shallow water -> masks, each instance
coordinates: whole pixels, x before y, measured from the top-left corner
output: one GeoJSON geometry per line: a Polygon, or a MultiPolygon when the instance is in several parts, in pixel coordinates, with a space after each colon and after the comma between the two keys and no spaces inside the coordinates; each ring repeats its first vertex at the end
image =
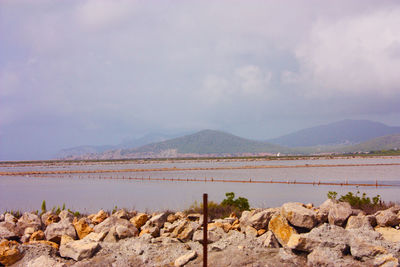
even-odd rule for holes
{"type": "MultiPolygon", "coordinates": [[[[60,206],[65,203],[67,208],[87,212],[93,212],[101,208],[111,210],[115,206],[140,210],[175,210],[187,208],[195,201],[201,201],[203,192],[209,193],[209,199],[218,202],[224,198],[226,192],[235,192],[237,196],[247,197],[252,207],[267,207],[278,206],[287,201],[311,202],[318,205],[324,201],[328,191],[336,191],[340,194],[359,190],[373,196],[380,194],[385,201],[400,201],[400,187],[365,187],[285,184],[228,183],[212,182],[143,181],[112,179],[98,179],[105,178],[141,177],[162,178],[232,179],[237,180],[296,181],[321,182],[330,181],[348,183],[382,183],[400,185],[400,164],[390,166],[366,166],[277,168],[253,169],[169,171],[103,173],[99,174],[84,174],[46,175],[42,177],[0,176],[0,212],[7,210],[33,210],[40,209],[41,201],[46,200],[47,207],[60,206]]],[[[213,161],[144,163],[137,164],[129,163],[107,164],[101,163],[55,165],[1,166],[0,171],[63,170],[85,170],[170,168],[217,167],[241,166],[280,165],[284,166],[325,164],[329,165],[344,164],[377,164],[400,163],[400,158],[337,159],[301,160],[243,161],[217,162],[213,161]]]]}

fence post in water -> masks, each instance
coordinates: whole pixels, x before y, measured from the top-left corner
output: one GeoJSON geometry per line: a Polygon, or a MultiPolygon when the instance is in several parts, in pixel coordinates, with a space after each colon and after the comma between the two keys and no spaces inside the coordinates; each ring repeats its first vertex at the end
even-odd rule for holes
{"type": "Polygon", "coordinates": [[[207,255],[208,249],[207,251],[208,237],[207,235],[208,231],[208,194],[204,193],[203,196],[203,267],[207,267],[207,255]]]}

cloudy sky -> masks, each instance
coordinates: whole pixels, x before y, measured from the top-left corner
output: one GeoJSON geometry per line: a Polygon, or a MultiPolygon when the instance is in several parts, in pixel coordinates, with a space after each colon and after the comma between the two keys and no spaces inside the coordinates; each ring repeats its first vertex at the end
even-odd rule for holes
{"type": "Polygon", "coordinates": [[[391,125],[400,125],[400,1],[316,1],[245,1],[225,1],[81,0],[77,1],[31,0],[0,0],[0,160],[35,159],[49,158],[60,149],[80,145],[116,144],[128,138],[134,138],[150,133],[186,133],[207,128],[227,131],[240,136],[263,140],[304,128],[348,118],[376,120],[391,125]]]}

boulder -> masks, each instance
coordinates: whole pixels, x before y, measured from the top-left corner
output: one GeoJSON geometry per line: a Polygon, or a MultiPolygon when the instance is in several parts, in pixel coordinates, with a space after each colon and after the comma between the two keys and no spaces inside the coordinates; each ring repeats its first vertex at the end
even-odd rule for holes
{"type": "Polygon", "coordinates": [[[19,219],[16,225],[19,230],[20,234],[24,233],[25,228],[30,227],[34,228],[34,231],[40,230],[42,225],[41,220],[39,216],[33,213],[29,213],[25,212],[19,219]]]}
{"type": "Polygon", "coordinates": [[[72,241],[67,243],[60,246],[59,251],[61,257],[65,257],[75,259],[73,260],[78,261],[92,257],[94,254],[100,247],[99,243],[97,242],[86,240],[79,240],[75,241],[72,241]]]}
{"type": "Polygon", "coordinates": [[[60,219],[61,220],[65,220],[69,222],[72,222],[74,218],[74,215],[70,212],[66,210],[64,210],[60,212],[58,216],[60,219]]]}
{"type": "Polygon", "coordinates": [[[352,214],[353,212],[351,207],[349,203],[345,202],[338,202],[331,207],[329,211],[328,218],[329,223],[332,224],[340,226],[344,226],[346,224],[347,220],[352,214]]]}
{"type": "Polygon", "coordinates": [[[32,234],[29,239],[29,241],[32,241],[45,240],[45,235],[43,231],[41,230],[39,230],[33,233],[32,234]]]}
{"type": "Polygon", "coordinates": [[[358,215],[356,216],[351,216],[349,217],[346,225],[346,229],[352,229],[365,228],[371,230],[374,228],[372,227],[376,225],[376,220],[374,216],[370,216],[358,215]]]}
{"type": "Polygon", "coordinates": [[[137,233],[137,229],[132,227],[128,227],[124,225],[118,224],[115,228],[116,233],[118,237],[118,239],[124,239],[126,238],[135,236],[137,233]]]}
{"type": "Polygon", "coordinates": [[[364,261],[369,258],[373,258],[379,255],[383,255],[388,253],[386,249],[380,246],[376,246],[362,240],[358,239],[353,239],[351,242],[350,251],[351,255],[355,258],[364,261]]]}
{"type": "Polygon", "coordinates": [[[309,252],[313,251],[317,247],[324,247],[333,249],[337,249],[343,251],[348,247],[349,239],[349,232],[341,227],[334,225],[330,225],[326,223],[318,227],[312,229],[309,233],[303,234],[292,234],[289,239],[287,243],[287,247],[293,249],[301,251],[309,252]]]}
{"type": "Polygon", "coordinates": [[[27,244],[31,245],[40,244],[40,245],[44,245],[54,248],[56,250],[60,249],[59,248],[59,245],[56,243],[50,241],[44,240],[33,240],[35,241],[31,241],[27,244]]]}
{"type": "Polygon", "coordinates": [[[5,240],[0,243],[0,263],[6,266],[9,266],[20,260],[23,256],[22,252],[21,252],[19,243],[15,241],[11,241],[5,240]]]}
{"type": "Polygon", "coordinates": [[[0,214],[0,222],[3,222],[5,219],[5,215],[4,214],[0,214]]]}
{"type": "Polygon", "coordinates": [[[0,222],[0,240],[2,239],[6,239],[10,240],[13,239],[17,239],[19,236],[19,232],[16,227],[16,225],[14,222],[4,221],[2,222],[0,222]]]}
{"type": "Polygon", "coordinates": [[[167,217],[167,222],[172,223],[179,219],[177,215],[175,214],[169,214],[167,217]]]}
{"type": "Polygon", "coordinates": [[[111,228],[110,229],[104,239],[104,242],[112,243],[116,243],[118,240],[118,235],[116,231],[116,227],[115,226],[111,228]]]}
{"type": "Polygon", "coordinates": [[[162,228],[167,219],[167,218],[169,214],[167,213],[161,213],[154,216],[149,220],[150,224],[159,227],[157,228],[162,228]]]}
{"type": "Polygon", "coordinates": [[[265,229],[268,225],[269,222],[273,215],[278,213],[280,209],[272,208],[268,208],[270,209],[260,210],[244,211],[240,219],[240,226],[241,230],[246,229],[247,226],[251,226],[257,230],[261,229],[265,229]]]}
{"type": "MultiPolygon", "coordinates": [[[[213,231],[208,231],[207,235],[207,239],[208,243],[212,243],[216,242],[221,239],[222,236],[218,233],[213,231]]],[[[203,230],[198,230],[194,232],[193,237],[193,241],[197,241],[198,242],[203,243],[203,230]]]]}
{"type": "Polygon", "coordinates": [[[9,213],[6,213],[4,216],[4,222],[17,223],[18,219],[13,215],[9,213]]]}
{"type": "Polygon", "coordinates": [[[279,248],[279,243],[275,236],[274,235],[272,231],[267,231],[266,233],[262,235],[257,239],[259,243],[261,243],[264,247],[269,248],[279,248]]]}
{"type": "Polygon", "coordinates": [[[87,240],[97,242],[103,241],[104,237],[105,239],[106,233],[102,232],[104,233],[97,233],[91,232],[82,239],[87,240]]]}
{"type": "Polygon", "coordinates": [[[136,236],[138,232],[137,228],[131,223],[127,220],[126,219],[122,219],[115,217],[111,216],[106,219],[101,223],[95,226],[94,228],[94,232],[97,233],[105,232],[109,232],[111,228],[116,227],[119,225],[127,227],[132,233],[136,236]]]}
{"type": "Polygon", "coordinates": [[[380,233],[385,240],[392,242],[400,242],[400,230],[390,227],[377,227],[376,226],[375,231],[380,233]]]}
{"type": "Polygon", "coordinates": [[[76,232],[74,227],[72,223],[67,220],[61,220],[60,222],[51,224],[46,228],[45,233],[44,231],[47,240],[52,241],[56,243],[60,243],[62,234],[63,235],[67,235],[75,239],[77,238],[76,232]]]}
{"type": "Polygon", "coordinates": [[[141,227],[146,223],[148,219],[148,215],[144,213],[140,213],[135,216],[136,217],[131,218],[130,222],[137,228],[139,229],[141,227]]]}
{"type": "Polygon", "coordinates": [[[64,263],[61,263],[59,262],[47,255],[42,255],[28,262],[27,261],[26,267],[42,267],[46,266],[59,267],[64,267],[68,266],[64,263]]]}
{"type": "Polygon", "coordinates": [[[208,224],[208,229],[213,229],[214,227],[218,227],[222,229],[227,233],[232,229],[232,225],[229,223],[222,220],[217,220],[213,223],[208,224]]]}
{"type": "Polygon", "coordinates": [[[179,239],[180,240],[185,242],[191,240],[194,232],[199,228],[199,225],[198,224],[194,222],[190,222],[182,220],[180,224],[175,228],[171,235],[171,237],[174,237],[179,239]]]}
{"type": "Polygon", "coordinates": [[[87,235],[92,232],[93,232],[93,227],[92,229],[89,225],[90,223],[89,219],[85,218],[82,218],[75,222],[73,222],[73,225],[80,240],[81,239],[82,239],[87,235]]]}
{"type": "Polygon", "coordinates": [[[191,260],[195,259],[197,256],[197,255],[196,251],[192,251],[186,254],[181,256],[175,260],[174,265],[175,266],[179,266],[179,267],[183,266],[191,260]]]}
{"type": "Polygon", "coordinates": [[[286,218],[291,224],[298,227],[305,228],[309,230],[313,228],[317,223],[317,213],[314,211],[310,209],[304,207],[302,203],[292,202],[288,203],[286,203],[282,205],[281,212],[282,216],[286,218]]]}
{"type": "Polygon", "coordinates": [[[322,266],[326,267],[347,266],[363,266],[354,260],[350,257],[346,257],[344,258],[343,254],[340,250],[323,247],[316,247],[307,257],[307,266],[312,267],[318,267],[322,266]]]}
{"type": "Polygon", "coordinates": [[[254,238],[258,236],[258,232],[255,228],[251,226],[247,226],[245,230],[244,231],[244,232],[247,238],[248,237],[252,237],[254,238]]]}
{"type": "Polygon", "coordinates": [[[112,214],[112,216],[122,219],[128,219],[128,217],[129,217],[127,212],[125,211],[127,210],[121,209],[112,214]]]}
{"type": "Polygon", "coordinates": [[[386,255],[381,255],[374,258],[373,265],[373,266],[388,267],[398,267],[399,265],[399,260],[391,254],[384,254],[386,255]]]}
{"type": "Polygon", "coordinates": [[[282,246],[286,246],[290,238],[293,234],[297,234],[297,232],[293,227],[289,225],[288,221],[282,216],[279,214],[273,216],[269,222],[268,227],[269,230],[273,232],[273,233],[279,242],[282,246]]]}
{"type": "Polygon", "coordinates": [[[63,245],[70,242],[74,241],[74,239],[67,235],[62,235],[61,238],[60,245],[63,245]]]}
{"type": "Polygon", "coordinates": [[[48,211],[41,216],[41,220],[44,225],[47,226],[53,223],[59,222],[61,219],[58,215],[54,214],[50,211],[48,211]]]}
{"type": "Polygon", "coordinates": [[[392,227],[396,226],[400,224],[400,217],[392,210],[394,209],[386,209],[388,210],[379,211],[375,214],[377,225],[383,227],[392,227]]]}
{"type": "Polygon", "coordinates": [[[92,216],[91,217],[91,221],[95,224],[99,224],[101,223],[109,217],[107,213],[103,210],[100,210],[98,213],[92,216]]]}

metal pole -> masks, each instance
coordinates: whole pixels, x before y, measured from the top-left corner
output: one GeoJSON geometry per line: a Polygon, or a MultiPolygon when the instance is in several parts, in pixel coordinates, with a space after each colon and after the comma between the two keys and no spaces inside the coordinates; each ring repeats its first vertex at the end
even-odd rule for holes
{"type": "Polygon", "coordinates": [[[207,255],[208,249],[207,251],[208,238],[208,234],[207,236],[208,230],[208,194],[204,193],[203,196],[203,267],[207,267],[207,255]]]}

